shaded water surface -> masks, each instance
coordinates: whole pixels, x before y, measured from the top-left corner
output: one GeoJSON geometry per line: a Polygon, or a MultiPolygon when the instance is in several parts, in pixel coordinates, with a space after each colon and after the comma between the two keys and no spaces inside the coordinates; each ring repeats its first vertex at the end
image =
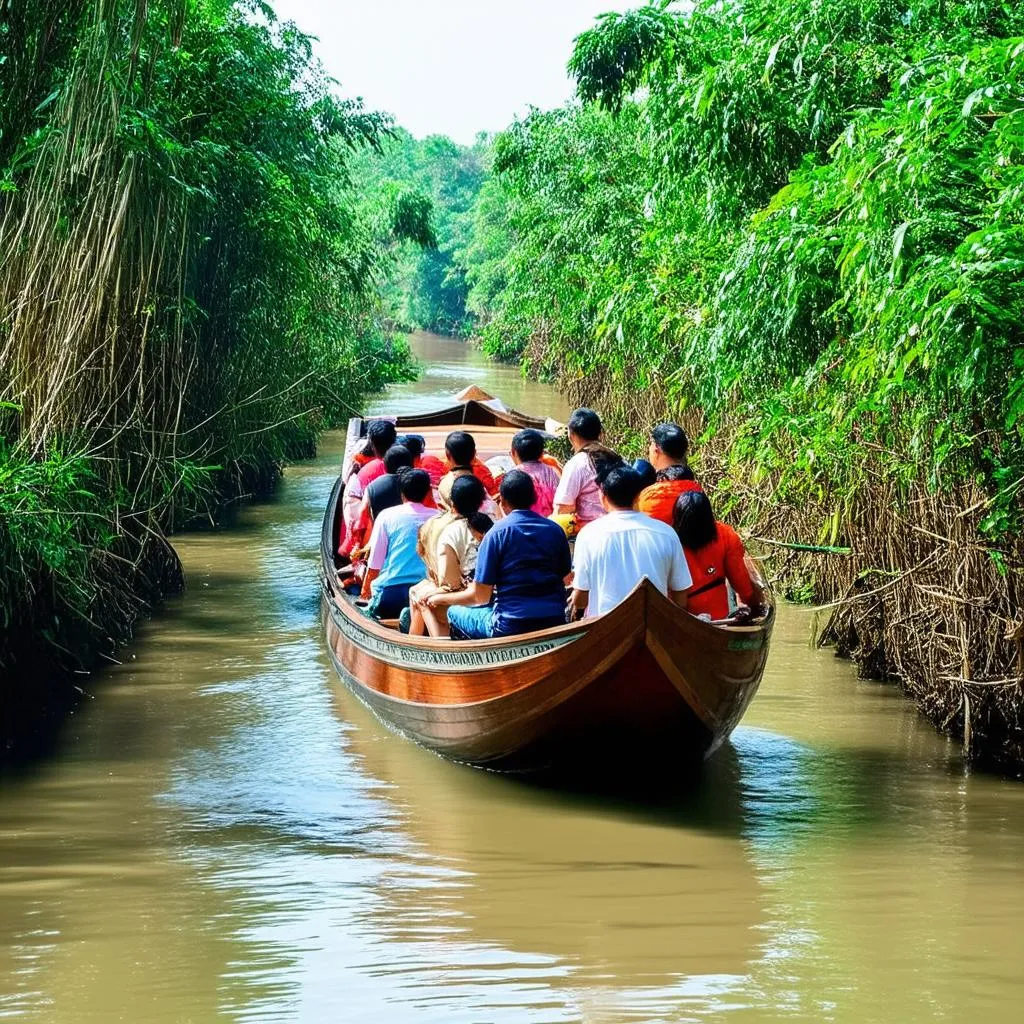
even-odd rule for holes
{"type": "MultiPolygon", "coordinates": [[[[857,680],[852,667],[808,646],[810,614],[784,608],[764,685],[744,725],[693,790],[600,797],[544,790],[443,762],[385,731],[335,680],[319,634],[316,559],[320,515],[342,453],[333,435],[316,462],[290,468],[276,501],[247,510],[234,531],[177,538],[189,575],[189,592],[143,629],[121,666],[88,685],[93,696],[70,721],[52,758],[3,779],[0,812],[0,1017],[20,1021],[279,1021],[490,1022],[764,1020],[905,1021],[1020,1020],[1024,953],[1024,786],[960,773],[955,752],[890,689],[857,680]]],[[[559,397],[453,342],[420,336],[417,350],[431,362],[422,381],[395,390],[406,408],[434,406],[472,380],[530,411],[564,414],[559,397]]]]}

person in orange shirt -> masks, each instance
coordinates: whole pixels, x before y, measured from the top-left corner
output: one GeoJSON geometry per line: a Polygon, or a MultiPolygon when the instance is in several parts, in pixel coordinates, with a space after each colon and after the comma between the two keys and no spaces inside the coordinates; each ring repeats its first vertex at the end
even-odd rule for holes
{"type": "Polygon", "coordinates": [[[436,488],[447,471],[445,464],[436,456],[425,451],[425,438],[418,434],[410,434],[406,435],[400,435],[396,443],[404,445],[412,454],[414,468],[421,468],[429,473],[432,488],[436,488]]]}
{"type": "Polygon", "coordinates": [[[672,524],[682,544],[694,585],[686,592],[688,600],[687,609],[693,615],[708,615],[712,621],[728,618],[730,613],[727,583],[732,586],[740,603],[748,607],[754,617],[764,613],[765,598],[763,588],[750,574],[745,561],[745,549],[741,539],[732,527],[715,519],[710,501],[702,491],[689,491],[681,494],[677,500],[672,524]]]}
{"type": "Polygon", "coordinates": [[[677,424],[663,423],[652,429],[649,448],[649,460],[657,473],[656,482],[643,490],[638,498],[637,509],[671,526],[676,502],[681,493],[702,490],[687,462],[689,442],[685,432],[677,424]]]}

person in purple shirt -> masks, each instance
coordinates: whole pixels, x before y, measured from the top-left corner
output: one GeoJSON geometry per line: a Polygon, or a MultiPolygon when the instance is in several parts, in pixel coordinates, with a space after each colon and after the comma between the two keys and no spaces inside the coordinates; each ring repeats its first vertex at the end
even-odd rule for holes
{"type": "Polygon", "coordinates": [[[516,635],[549,628],[565,622],[565,580],[571,571],[571,556],[565,533],[558,524],[531,511],[537,497],[532,477],[515,468],[504,475],[500,487],[500,503],[505,516],[489,531],[480,544],[473,585],[460,593],[434,595],[427,600],[428,607],[447,609],[452,639],[481,639],[516,635]]]}

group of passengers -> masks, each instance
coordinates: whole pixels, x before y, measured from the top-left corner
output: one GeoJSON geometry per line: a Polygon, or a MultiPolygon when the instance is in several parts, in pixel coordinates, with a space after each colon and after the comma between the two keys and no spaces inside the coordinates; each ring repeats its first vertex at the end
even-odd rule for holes
{"type": "Polygon", "coordinates": [[[444,460],[426,452],[422,435],[399,435],[394,424],[381,418],[368,423],[366,447],[355,457],[344,491],[339,559],[349,571],[362,566],[361,582],[350,585],[367,603],[367,613],[379,619],[399,619],[402,629],[414,635],[474,639],[509,636],[549,628],[580,617],[603,615],[624,600],[644,577],[682,609],[712,621],[762,614],[764,591],[747,569],[742,541],[731,527],[715,519],[711,504],[688,464],[688,437],[677,424],[660,424],[651,431],[648,459],[630,464],[602,442],[603,427],[596,411],[577,409],[568,421],[568,437],[575,454],[562,466],[545,449],[545,434],[531,428],[516,432],[508,455],[481,462],[473,435],[460,429],[447,435],[444,460]],[[738,605],[731,613],[728,585],[732,587],[738,605]]]}

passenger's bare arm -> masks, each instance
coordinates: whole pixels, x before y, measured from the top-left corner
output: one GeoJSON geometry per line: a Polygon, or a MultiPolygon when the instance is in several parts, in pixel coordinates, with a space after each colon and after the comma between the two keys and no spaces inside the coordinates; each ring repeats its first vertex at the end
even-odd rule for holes
{"type": "Polygon", "coordinates": [[[366,600],[370,599],[371,595],[371,584],[380,575],[380,570],[374,569],[367,569],[364,576],[361,591],[361,599],[366,600]]]}
{"type": "Polygon", "coordinates": [[[429,608],[446,608],[456,606],[483,606],[489,604],[493,591],[493,585],[489,585],[475,582],[465,590],[454,593],[441,593],[435,594],[428,598],[426,603],[429,608]]]}
{"type": "Polygon", "coordinates": [[[671,600],[679,607],[685,610],[688,606],[688,596],[687,591],[671,591],[670,596],[671,600]]]}

